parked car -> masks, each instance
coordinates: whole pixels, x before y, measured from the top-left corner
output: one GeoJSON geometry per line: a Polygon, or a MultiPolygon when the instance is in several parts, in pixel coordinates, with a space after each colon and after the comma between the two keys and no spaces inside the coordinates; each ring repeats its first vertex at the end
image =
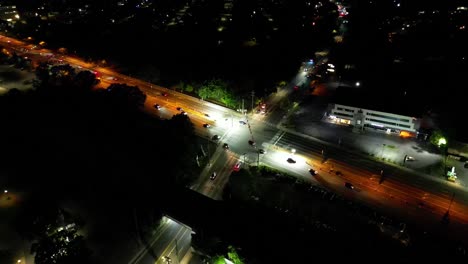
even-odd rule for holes
{"type": "Polygon", "coordinates": [[[259,149],[258,151],[260,154],[264,154],[267,152],[263,149],[259,149]]]}
{"type": "Polygon", "coordinates": [[[346,188],[353,190],[355,187],[353,186],[354,185],[348,182],[344,182],[346,183],[344,184],[346,188]]]}
{"type": "Polygon", "coordinates": [[[204,126],[202,127],[206,128],[210,128],[211,126],[211,125],[206,123],[202,125],[204,126]]]}
{"type": "Polygon", "coordinates": [[[249,145],[255,146],[257,144],[252,140],[250,140],[248,141],[249,145]]]}
{"type": "Polygon", "coordinates": [[[218,135],[214,135],[212,138],[212,140],[219,140],[221,137],[218,135]]]}
{"type": "Polygon", "coordinates": [[[239,171],[240,169],[241,164],[239,163],[235,164],[235,166],[233,168],[234,171],[239,171]]]}
{"type": "Polygon", "coordinates": [[[229,149],[229,147],[228,143],[224,143],[223,146],[224,149],[229,149]]]}
{"type": "Polygon", "coordinates": [[[287,161],[288,163],[292,163],[293,164],[297,162],[293,159],[291,158],[290,158],[288,158],[287,161]]]}
{"type": "Polygon", "coordinates": [[[159,104],[155,104],[154,107],[155,108],[158,110],[162,109],[161,108],[159,104]]]}
{"type": "Polygon", "coordinates": [[[246,125],[247,123],[245,121],[241,120],[238,122],[243,125],[246,125]]]}
{"type": "Polygon", "coordinates": [[[313,169],[309,169],[309,173],[313,176],[317,175],[319,173],[317,171],[313,169]]]}

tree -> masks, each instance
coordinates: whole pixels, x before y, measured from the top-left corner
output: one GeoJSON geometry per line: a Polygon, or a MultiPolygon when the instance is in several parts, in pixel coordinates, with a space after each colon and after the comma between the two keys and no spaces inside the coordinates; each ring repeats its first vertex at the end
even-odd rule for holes
{"type": "Polygon", "coordinates": [[[145,80],[151,83],[156,83],[160,81],[160,69],[152,65],[146,64],[147,65],[139,66],[138,69],[136,76],[145,80]]]}
{"type": "Polygon", "coordinates": [[[0,263],[14,263],[14,255],[12,251],[10,250],[0,250],[0,263]]]}
{"type": "Polygon", "coordinates": [[[73,83],[74,78],[76,73],[74,68],[68,64],[64,65],[60,65],[51,67],[49,71],[50,78],[49,79],[49,84],[53,86],[71,86],[73,83]]]}
{"type": "Polygon", "coordinates": [[[77,234],[77,230],[67,229],[63,229],[52,234],[41,236],[36,242],[32,244],[31,253],[34,253],[35,264],[53,264],[57,263],[66,264],[90,263],[91,252],[86,246],[83,236],[77,234]]]}
{"type": "Polygon", "coordinates": [[[233,246],[228,246],[228,251],[227,255],[229,260],[230,260],[235,264],[243,264],[244,262],[238,254],[236,250],[233,246]]]}
{"type": "Polygon", "coordinates": [[[219,102],[223,103],[227,107],[233,108],[237,106],[237,101],[233,92],[229,88],[228,90],[228,85],[225,81],[217,79],[212,79],[214,80],[206,81],[198,90],[198,95],[203,99],[212,99],[219,102]]]}
{"type": "Polygon", "coordinates": [[[40,63],[36,69],[36,75],[37,81],[35,81],[34,86],[37,88],[56,88],[60,86],[64,86],[68,87],[72,86],[75,76],[75,69],[69,65],[61,65],[50,67],[50,65],[46,63],[40,63]]]}
{"type": "Polygon", "coordinates": [[[194,91],[194,87],[190,84],[187,84],[185,87],[185,91],[189,93],[192,93],[194,91]]]}
{"type": "Polygon", "coordinates": [[[91,253],[86,246],[83,237],[78,235],[78,231],[84,223],[77,217],[71,214],[67,211],[59,207],[55,201],[46,199],[44,200],[45,197],[41,196],[41,199],[31,199],[27,201],[21,213],[17,218],[16,227],[21,236],[33,242],[30,252],[35,254],[35,264],[63,263],[65,264],[80,263],[88,263],[91,253]]]}
{"type": "Polygon", "coordinates": [[[445,146],[447,145],[447,142],[445,137],[442,131],[440,130],[436,130],[431,134],[430,139],[431,144],[432,144],[438,147],[445,146]]]}
{"type": "Polygon", "coordinates": [[[97,79],[95,74],[89,71],[80,71],[74,78],[74,84],[78,89],[88,91],[95,87],[100,81],[97,79]]]}
{"type": "Polygon", "coordinates": [[[111,84],[107,89],[107,96],[118,105],[123,106],[129,109],[137,109],[143,107],[146,100],[146,95],[136,86],[129,86],[125,84],[111,84]]]}

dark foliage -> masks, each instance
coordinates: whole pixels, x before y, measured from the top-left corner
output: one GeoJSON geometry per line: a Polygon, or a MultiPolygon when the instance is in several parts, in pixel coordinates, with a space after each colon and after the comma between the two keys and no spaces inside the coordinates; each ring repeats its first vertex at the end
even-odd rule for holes
{"type": "MultiPolygon", "coordinates": [[[[4,139],[0,156],[4,169],[9,172],[8,185],[23,190],[29,195],[25,205],[15,224],[22,237],[38,242],[33,247],[38,263],[44,263],[59,248],[71,246],[71,251],[61,263],[89,263],[80,257],[89,255],[82,238],[74,233],[49,233],[52,226],[57,225],[56,217],[57,213],[64,215],[59,205],[63,200],[72,201],[93,212],[103,212],[96,217],[118,217],[122,219],[132,219],[133,211],[137,211],[141,228],[153,224],[160,216],[158,205],[174,185],[186,185],[197,175],[193,143],[195,139],[193,127],[188,117],[180,115],[168,120],[159,120],[140,111],[147,96],[137,88],[121,84],[112,85],[108,90],[101,89],[93,90],[96,79],[87,73],[75,73],[67,66],[49,68],[45,64],[37,70],[38,81],[36,90],[24,94],[14,90],[0,98],[0,118],[2,125],[0,136],[4,139]],[[69,236],[75,237],[74,245],[63,244],[63,238],[69,236]]],[[[93,222],[98,219],[84,219],[93,222]]],[[[117,224],[112,223],[115,229],[117,224]]]]}

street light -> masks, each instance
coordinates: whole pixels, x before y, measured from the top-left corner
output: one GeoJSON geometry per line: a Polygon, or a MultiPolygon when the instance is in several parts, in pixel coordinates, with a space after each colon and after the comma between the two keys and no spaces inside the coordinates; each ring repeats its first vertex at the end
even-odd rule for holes
{"type": "Polygon", "coordinates": [[[357,87],[361,86],[360,85],[360,82],[356,82],[355,85],[357,87]]]}
{"type": "Polygon", "coordinates": [[[443,137],[441,137],[440,139],[439,137],[438,144],[439,147],[443,145],[446,145],[447,143],[446,139],[443,137]]]}

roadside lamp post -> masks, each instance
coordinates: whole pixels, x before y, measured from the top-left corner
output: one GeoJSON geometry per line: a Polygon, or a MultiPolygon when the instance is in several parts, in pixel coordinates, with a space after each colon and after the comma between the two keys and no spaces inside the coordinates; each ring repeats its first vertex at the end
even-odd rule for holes
{"type": "Polygon", "coordinates": [[[386,146],[386,144],[382,144],[381,158],[383,159],[384,155],[384,149],[386,146]]]}

